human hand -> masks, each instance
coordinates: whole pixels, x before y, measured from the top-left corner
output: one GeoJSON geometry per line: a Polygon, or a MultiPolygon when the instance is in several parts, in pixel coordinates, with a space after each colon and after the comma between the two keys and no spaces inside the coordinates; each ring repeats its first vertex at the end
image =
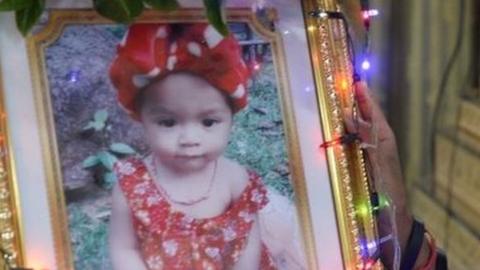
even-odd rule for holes
{"type": "MultiPolygon", "coordinates": [[[[353,118],[352,111],[347,109],[345,113],[345,122],[348,133],[358,133],[372,166],[376,186],[380,194],[385,194],[390,197],[390,202],[394,208],[394,219],[397,230],[397,235],[400,246],[403,251],[407,243],[412,225],[413,218],[408,208],[406,194],[397,147],[394,134],[383,114],[379,106],[373,99],[369,93],[366,84],[362,82],[355,83],[355,96],[358,106],[358,115],[357,120],[353,118]]],[[[378,219],[378,226],[380,237],[386,236],[392,232],[392,226],[388,212],[384,210],[379,212],[378,219]]],[[[381,247],[381,259],[388,269],[392,269],[395,249],[390,241],[381,247]]]]}

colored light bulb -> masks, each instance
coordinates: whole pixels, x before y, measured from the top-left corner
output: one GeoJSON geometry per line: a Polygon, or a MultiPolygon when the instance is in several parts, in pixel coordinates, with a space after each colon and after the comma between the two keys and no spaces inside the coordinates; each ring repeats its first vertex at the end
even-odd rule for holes
{"type": "Polygon", "coordinates": [[[356,212],[358,215],[364,217],[368,215],[369,213],[369,209],[367,205],[363,203],[359,205],[358,205],[356,209],[357,209],[356,212]]]}
{"type": "Polygon", "coordinates": [[[363,13],[362,11],[363,18],[364,20],[368,20],[370,17],[369,12],[368,11],[364,11],[363,13]]]}
{"type": "Polygon", "coordinates": [[[367,60],[369,59],[365,59],[362,63],[361,65],[363,70],[365,70],[365,71],[370,69],[371,65],[369,61],[367,60]]]}
{"type": "Polygon", "coordinates": [[[362,12],[362,16],[364,20],[368,20],[372,17],[378,16],[379,15],[379,11],[376,9],[369,9],[371,10],[366,10],[362,12]]]}
{"type": "Polygon", "coordinates": [[[371,9],[367,11],[370,18],[371,17],[377,16],[379,15],[379,11],[376,9],[371,9]]]}

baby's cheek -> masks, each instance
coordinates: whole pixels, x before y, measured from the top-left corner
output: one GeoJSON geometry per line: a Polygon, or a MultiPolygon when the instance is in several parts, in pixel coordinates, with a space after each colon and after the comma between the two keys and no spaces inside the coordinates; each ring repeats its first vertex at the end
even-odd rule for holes
{"type": "Polygon", "coordinates": [[[209,138],[208,143],[210,150],[219,154],[222,154],[225,150],[228,144],[228,140],[229,138],[227,135],[229,134],[222,136],[218,136],[209,138]]]}
{"type": "Polygon", "coordinates": [[[150,133],[147,139],[147,142],[152,150],[154,151],[173,152],[175,145],[175,137],[167,134],[158,132],[150,133]]]}

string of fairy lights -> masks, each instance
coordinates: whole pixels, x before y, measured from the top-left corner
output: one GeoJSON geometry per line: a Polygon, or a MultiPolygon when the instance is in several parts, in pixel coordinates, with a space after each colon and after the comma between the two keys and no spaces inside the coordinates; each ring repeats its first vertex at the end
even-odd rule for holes
{"type": "MultiPolygon", "coordinates": [[[[369,0],[360,0],[361,14],[365,31],[365,37],[361,54],[356,56],[354,43],[350,35],[349,24],[344,14],[340,11],[331,11],[320,9],[310,12],[309,15],[322,20],[328,19],[341,20],[345,28],[348,47],[350,55],[350,64],[353,71],[351,75],[354,83],[360,81],[362,77],[367,77],[368,73],[372,66],[370,60],[370,28],[372,19],[379,15],[379,10],[370,8],[369,0]],[[359,66],[356,60],[361,60],[359,66]],[[362,71],[359,74],[358,70],[362,71]]],[[[374,184],[374,173],[369,173],[370,193],[370,201],[359,204],[355,206],[356,215],[360,217],[373,216],[377,216],[380,210],[391,207],[391,201],[388,195],[376,191],[374,184]]],[[[378,246],[388,241],[396,241],[396,229],[392,229],[393,233],[384,237],[376,239],[372,242],[368,242],[362,239],[358,239],[361,246],[362,263],[358,265],[358,269],[366,270],[371,269],[375,266],[379,258],[378,246]]],[[[356,133],[347,133],[330,141],[323,142],[319,147],[326,148],[333,147],[337,145],[348,145],[354,143],[361,143],[360,136],[356,133]]],[[[368,154],[364,154],[368,168],[373,170],[368,154]]],[[[355,106],[356,100],[353,101],[355,106]]]]}

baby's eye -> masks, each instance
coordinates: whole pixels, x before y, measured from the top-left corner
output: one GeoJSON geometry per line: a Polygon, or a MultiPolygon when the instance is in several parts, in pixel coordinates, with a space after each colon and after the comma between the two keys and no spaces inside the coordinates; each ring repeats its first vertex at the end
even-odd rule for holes
{"type": "Polygon", "coordinates": [[[210,127],[219,122],[218,120],[207,118],[208,119],[204,119],[203,118],[202,123],[205,127],[210,127]]]}
{"type": "Polygon", "coordinates": [[[165,120],[161,120],[156,123],[159,125],[165,127],[173,127],[176,123],[177,122],[173,119],[163,119],[165,120]]]}

